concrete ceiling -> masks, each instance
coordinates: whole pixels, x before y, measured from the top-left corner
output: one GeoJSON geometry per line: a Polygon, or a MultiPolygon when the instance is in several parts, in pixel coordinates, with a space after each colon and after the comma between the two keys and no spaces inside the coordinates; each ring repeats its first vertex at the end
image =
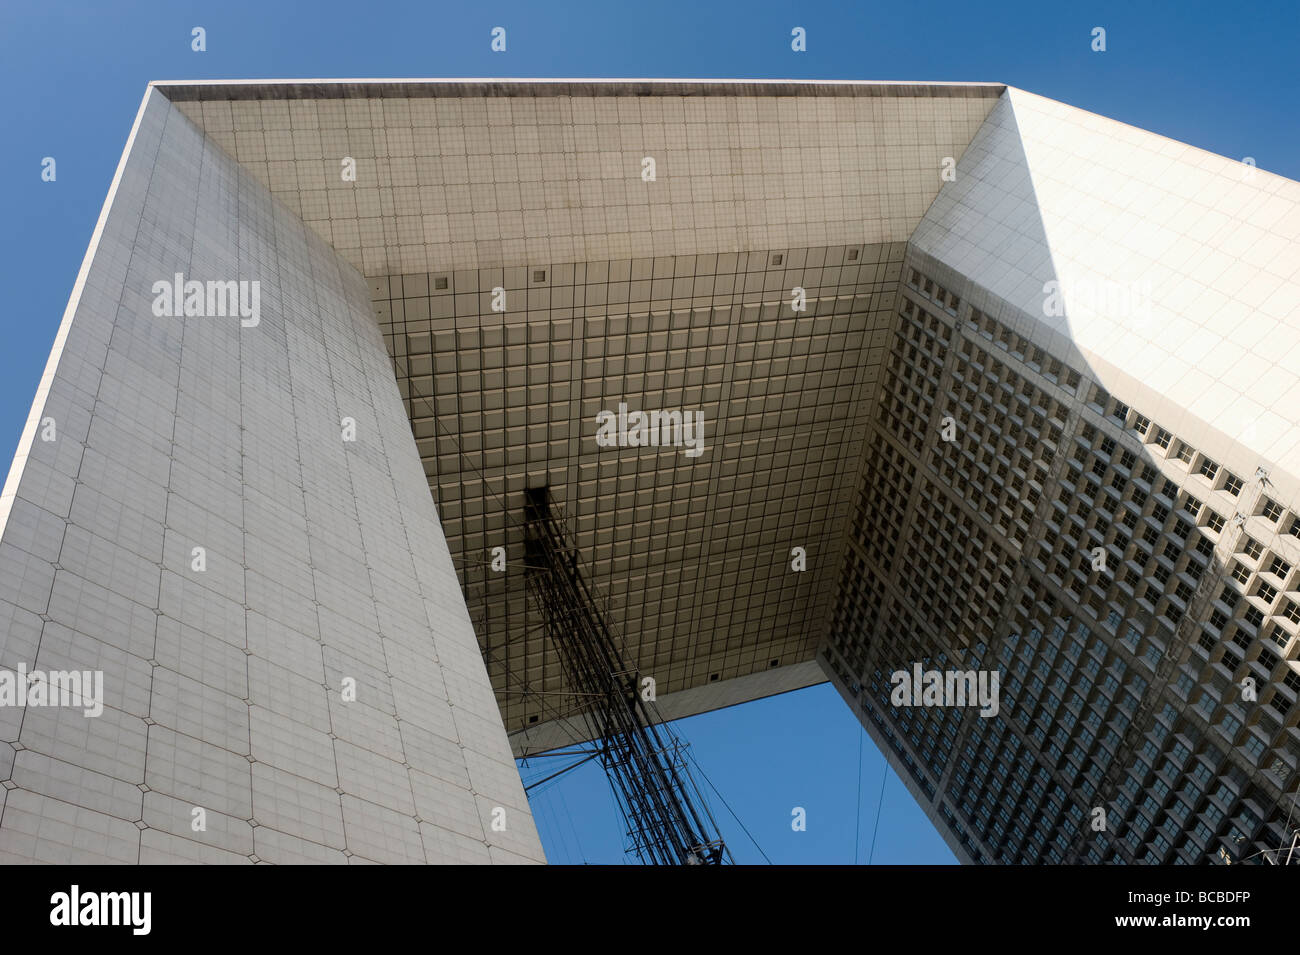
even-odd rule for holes
{"type": "Polygon", "coordinates": [[[567,702],[521,697],[519,687],[558,696],[564,688],[555,656],[525,610],[522,529],[524,487],[546,484],[561,508],[595,589],[609,599],[607,614],[640,667],[665,694],[811,659],[824,628],[877,380],[892,318],[903,243],[591,263],[549,271],[513,269],[372,279],[375,302],[438,508],[484,646],[510,730],[568,709],[567,702]],[[676,447],[600,447],[595,440],[599,411],[616,412],[621,401],[632,410],[691,410],[704,415],[703,446],[697,458],[676,447]],[[492,312],[490,289],[530,302],[527,310],[492,312]],[[506,546],[508,573],[496,574],[487,566],[493,546],[506,546]],[[799,286],[809,295],[807,311],[793,312],[786,290],[799,286]],[[792,570],[793,547],[805,548],[808,571],[792,570]]]}
{"type": "Polygon", "coordinates": [[[187,116],[367,276],[526,265],[533,267],[648,257],[906,241],[938,193],[943,158],[960,156],[1004,88],[993,84],[700,83],[639,81],[543,83],[466,81],[357,84],[158,84],[187,116]],[[356,160],[356,181],[343,180],[343,158],[356,160]],[[645,158],[655,159],[655,182],[641,178],[645,158]]]}

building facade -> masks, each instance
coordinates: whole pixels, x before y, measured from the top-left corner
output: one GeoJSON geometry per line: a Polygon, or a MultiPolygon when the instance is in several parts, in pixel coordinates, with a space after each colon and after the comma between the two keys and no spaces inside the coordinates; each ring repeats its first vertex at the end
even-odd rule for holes
{"type": "Polygon", "coordinates": [[[1246,859],[1288,841],[1300,750],[1300,427],[1300,184],[999,84],[379,81],[155,84],[148,90],[67,310],[0,503],[0,671],[101,673],[102,713],[55,705],[0,706],[0,857],[8,861],[543,862],[513,758],[581,738],[581,699],[541,634],[521,574],[524,491],[549,488],[609,620],[672,718],[831,679],[963,862],[1202,862],[1246,859]],[[893,675],[917,666],[998,674],[997,710],[896,702],[893,675]],[[597,442],[598,420],[627,410],[696,415],[695,455],[680,442],[597,442]]]}

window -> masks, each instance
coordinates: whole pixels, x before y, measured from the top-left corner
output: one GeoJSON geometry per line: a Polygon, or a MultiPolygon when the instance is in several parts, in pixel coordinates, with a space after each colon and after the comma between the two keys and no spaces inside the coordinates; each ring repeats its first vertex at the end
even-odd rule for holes
{"type": "Polygon", "coordinates": [[[1235,496],[1239,495],[1244,486],[1241,479],[1229,472],[1225,472],[1226,476],[1226,482],[1224,488],[1229,494],[1235,496]]]}
{"type": "Polygon", "coordinates": [[[1208,480],[1213,481],[1217,475],[1219,467],[1217,463],[1207,457],[1202,457],[1197,473],[1207,478],[1208,480]]]}
{"type": "Polygon", "coordinates": [[[1245,539],[1243,549],[1248,556],[1255,560],[1259,560],[1263,553],[1263,546],[1253,538],[1246,536],[1245,539]]]}
{"type": "Polygon", "coordinates": [[[1133,428],[1139,435],[1145,435],[1150,427],[1151,423],[1149,419],[1140,414],[1136,414],[1133,423],[1133,428]]]}
{"type": "Polygon", "coordinates": [[[1221,533],[1226,523],[1224,518],[1212,510],[1207,510],[1207,526],[1216,533],[1221,533]]]}
{"type": "Polygon", "coordinates": [[[1262,497],[1263,504],[1262,515],[1268,520],[1273,523],[1277,523],[1283,515],[1283,509],[1280,504],[1268,497],[1262,497]]]}
{"type": "Polygon", "coordinates": [[[1291,565],[1280,557],[1275,555],[1269,564],[1267,571],[1280,579],[1285,580],[1291,570],[1291,565]]]}
{"type": "Polygon", "coordinates": [[[1195,517],[1198,515],[1202,506],[1202,502],[1192,495],[1188,495],[1183,504],[1183,510],[1195,517]]]}
{"type": "Polygon", "coordinates": [[[1172,434],[1162,428],[1157,427],[1155,436],[1154,443],[1164,450],[1168,450],[1173,439],[1172,434]]]}
{"type": "Polygon", "coordinates": [[[1201,712],[1204,717],[1208,719],[1213,710],[1215,709],[1216,703],[1215,699],[1208,692],[1202,694],[1196,705],[1197,710],[1201,712]]]}
{"type": "Polygon", "coordinates": [[[1288,600],[1282,610],[1282,615],[1291,622],[1300,624],[1300,604],[1293,600],[1288,600]]]}
{"type": "Polygon", "coordinates": [[[1193,448],[1184,441],[1179,441],[1176,446],[1175,457],[1180,461],[1189,465],[1193,458],[1195,452],[1193,448]]]}

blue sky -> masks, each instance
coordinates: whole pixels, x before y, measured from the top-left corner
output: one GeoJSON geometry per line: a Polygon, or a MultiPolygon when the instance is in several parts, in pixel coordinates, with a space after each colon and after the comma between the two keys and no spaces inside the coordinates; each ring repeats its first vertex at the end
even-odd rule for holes
{"type": "MultiPolygon", "coordinates": [[[[564,3],[321,2],[189,2],[6,0],[0,5],[0,77],[7,94],[0,105],[0,264],[6,290],[0,368],[0,449],[10,458],[145,85],[156,79],[319,77],[719,77],[1003,81],[1233,158],[1254,157],[1260,168],[1300,179],[1300,124],[1296,120],[1300,3],[1004,3],[746,2],[564,3]],[[788,42],[793,25],[807,29],[808,52],[795,55],[788,42]],[[491,53],[488,33],[496,25],[508,30],[507,52],[491,53]],[[1107,29],[1107,52],[1092,53],[1090,33],[1096,25],[1107,29]],[[49,155],[57,160],[57,181],[41,182],[41,160],[49,155]],[[190,50],[190,29],[207,30],[207,52],[190,50]]],[[[678,728],[719,790],[776,863],[845,863],[866,862],[885,766],[868,740],[859,774],[859,728],[834,691],[824,686],[683,721],[678,728]],[[807,832],[790,830],[793,806],[808,810],[807,832]]],[[[619,862],[621,832],[602,773],[591,764],[541,792],[534,804],[549,858],[558,862],[619,862]]],[[[952,856],[893,774],[885,781],[874,863],[952,863],[952,856]]],[[[714,810],[739,862],[763,860],[715,797],[714,810]]],[[[540,760],[525,770],[529,778],[546,774],[540,760]]]]}

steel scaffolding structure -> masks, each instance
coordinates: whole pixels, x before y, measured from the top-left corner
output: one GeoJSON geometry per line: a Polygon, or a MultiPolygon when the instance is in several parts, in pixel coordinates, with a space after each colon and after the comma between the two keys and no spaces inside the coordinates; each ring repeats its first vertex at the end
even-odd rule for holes
{"type": "Polygon", "coordinates": [[[581,713],[626,820],[632,849],[646,865],[729,864],[731,857],[689,771],[683,744],[662,720],[652,702],[642,698],[640,673],[626,660],[581,571],[576,550],[568,544],[563,524],[555,516],[547,488],[528,489],[525,508],[526,576],[528,596],[541,615],[549,639],[556,648],[573,691],[586,701],[581,713]]]}

